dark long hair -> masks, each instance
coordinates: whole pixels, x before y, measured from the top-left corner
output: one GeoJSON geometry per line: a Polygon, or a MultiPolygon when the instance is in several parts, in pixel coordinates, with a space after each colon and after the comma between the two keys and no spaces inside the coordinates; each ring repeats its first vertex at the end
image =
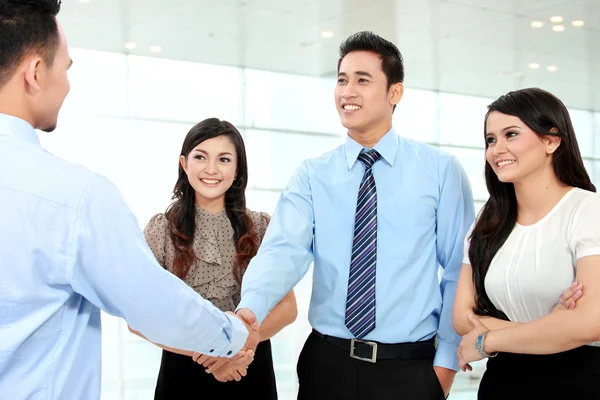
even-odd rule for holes
{"type": "MultiPolygon", "coordinates": [[[[552,161],[554,172],[559,181],[566,185],[595,192],[596,188],[592,183],[584,166],[568,110],[560,100],[549,92],[536,88],[529,88],[511,92],[499,98],[489,105],[484,124],[484,138],[485,138],[488,115],[494,111],[517,117],[540,137],[550,135],[561,137],[561,143],[553,154],[552,161]]],[[[508,320],[505,314],[494,306],[486,293],[484,284],[486,274],[495,255],[511,233],[517,221],[517,202],[513,183],[502,183],[486,161],[485,166],[485,181],[490,196],[481,211],[470,237],[469,258],[472,267],[473,277],[476,293],[476,305],[474,313],[508,320]]],[[[486,151],[488,145],[486,140],[486,151]]]]}
{"type": "MultiPolygon", "coordinates": [[[[250,260],[257,252],[259,243],[252,219],[247,213],[245,193],[248,179],[247,159],[243,140],[241,134],[231,123],[214,118],[210,118],[200,122],[191,128],[184,140],[181,153],[186,159],[191,151],[202,142],[223,135],[229,138],[235,147],[237,155],[237,173],[232,185],[225,193],[225,207],[227,216],[231,223],[234,233],[233,239],[236,247],[236,261],[234,267],[234,274],[239,283],[250,260]]],[[[173,271],[179,278],[184,279],[196,258],[192,248],[196,227],[195,220],[196,214],[195,193],[181,164],[179,164],[178,178],[173,191],[173,202],[168,208],[165,214],[170,226],[170,236],[175,248],[173,271]]]]}

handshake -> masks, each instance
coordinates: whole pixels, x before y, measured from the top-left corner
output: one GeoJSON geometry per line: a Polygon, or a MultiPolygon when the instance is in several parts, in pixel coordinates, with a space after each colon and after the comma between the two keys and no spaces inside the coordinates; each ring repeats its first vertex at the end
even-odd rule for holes
{"type": "Polygon", "coordinates": [[[242,350],[236,355],[230,358],[222,357],[214,357],[195,352],[192,354],[192,359],[206,368],[206,372],[213,375],[218,382],[239,381],[247,375],[247,369],[249,365],[253,360],[257,345],[260,341],[259,325],[253,312],[249,308],[239,309],[238,313],[226,312],[240,319],[244,324],[248,330],[248,338],[242,350]]]}

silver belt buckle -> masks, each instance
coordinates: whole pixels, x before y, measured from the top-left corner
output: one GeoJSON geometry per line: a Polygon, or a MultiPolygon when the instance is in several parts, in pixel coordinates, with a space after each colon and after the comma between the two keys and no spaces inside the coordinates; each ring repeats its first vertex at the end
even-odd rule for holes
{"type": "Polygon", "coordinates": [[[351,340],[350,357],[356,359],[372,363],[376,363],[377,359],[377,344],[376,342],[368,341],[352,338],[351,340]],[[370,358],[366,358],[355,355],[355,343],[358,343],[356,342],[366,344],[371,346],[372,350],[372,354],[370,358]]]}

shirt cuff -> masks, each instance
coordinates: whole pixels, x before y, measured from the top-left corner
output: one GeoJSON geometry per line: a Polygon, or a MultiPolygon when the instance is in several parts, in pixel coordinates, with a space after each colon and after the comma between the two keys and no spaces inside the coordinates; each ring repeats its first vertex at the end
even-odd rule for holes
{"type": "MultiPolygon", "coordinates": [[[[248,330],[244,324],[238,317],[222,312],[216,308],[207,311],[212,313],[213,320],[218,324],[219,328],[212,330],[211,336],[202,336],[202,333],[195,337],[193,342],[181,348],[192,350],[213,357],[223,357],[230,358],[235,356],[243,347],[248,337],[248,330]]],[[[199,321],[201,326],[203,321],[199,321]]]]}
{"type": "Polygon", "coordinates": [[[238,317],[226,314],[226,316],[229,320],[232,326],[231,331],[229,335],[230,343],[222,352],[222,357],[232,357],[236,355],[243,347],[246,342],[248,335],[248,330],[242,321],[238,317]]]}
{"type": "Polygon", "coordinates": [[[268,311],[264,301],[257,295],[250,293],[245,296],[243,296],[237,308],[236,307],[236,312],[243,308],[247,308],[251,310],[254,314],[259,324],[263,324],[262,323],[268,314],[268,311]]]}
{"type": "Polygon", "coordinates": [[[441,367],[457,371],[458,369],[458,361],[456,353],[458,346],[452,343],[447,343],[438,341],[435,355],[433,365],[436,367],[441,367]]]}

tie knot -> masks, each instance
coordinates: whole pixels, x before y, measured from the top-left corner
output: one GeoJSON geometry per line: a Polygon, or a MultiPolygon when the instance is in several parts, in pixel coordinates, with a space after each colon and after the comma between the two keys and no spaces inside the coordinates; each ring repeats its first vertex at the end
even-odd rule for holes
{"type": "Polygon", "coordinates": [[[367,170],[371,168],[374,163],[380,158],[380,154],[375,150],[369,150],[369,151],[359,154],[358,159],[365,164],[365,166],[367,170]]]}

